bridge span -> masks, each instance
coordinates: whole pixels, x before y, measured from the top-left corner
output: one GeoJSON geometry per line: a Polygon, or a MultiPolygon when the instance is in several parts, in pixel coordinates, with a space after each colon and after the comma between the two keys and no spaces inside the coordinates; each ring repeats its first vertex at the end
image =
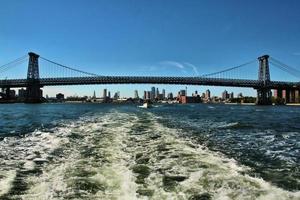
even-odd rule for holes
{"type": "MultiPolygon", "coordinates": [[[[55,78],[39,78],[39,87],[50,86],[75,85],[107,84],[164,84],[187,85],[195,85],[218,86],[239,87],[243,87],[252,88],[256,89],[263,86],[262,82],[258,80],[232,79],[213,78],[199,77],[183,77],[161,76],[95,76],[91,77],[77,77],[55,78]]],[[[29,83],[27,79],[9,79],[5,80],[0,80],[0,88],[13,88],[28,87],[29,83]]],[[[300,89],[300,82],[292,82],[270,81],[268,85],[268,89],[278,89],[295,88],[300,89]]]]}
{"type": "MultiPolygon", "coordinates": [[[[245,87],[257,89],[257,104],[262,105],[271,105],[271,89],[286,90],[292,91],[293,90],[300,90],[300,82],[271,81],[270,77],[268,55],[265,55],[258,58],[259,62],[258,73],[258,79],[254,80],[230,78],[215,78],[202,76],[194,77],[183,77],[161,76],[99,76],[91,73],[90,76],[82,77],[67,77],[59,78],[55,77],[49,78],[39,78],[39,55],[31,52],[27,55],[29,55],[28,71],[26,79],[10,79],[0,80],[0,88],[6,88],[6,91],[9,91],[9,88],[17,88],[26,87],[26,91],[27,95],[26,102],[31,103],[37,103],[41,102],[42,97],[40,92],[40,88],[47,86],[72,85],[108,84],[167,84],[190,85],[224,86],[235,87],[245,87]]],[[[76,70],[81,72],[80,70],[76,70]]]]}

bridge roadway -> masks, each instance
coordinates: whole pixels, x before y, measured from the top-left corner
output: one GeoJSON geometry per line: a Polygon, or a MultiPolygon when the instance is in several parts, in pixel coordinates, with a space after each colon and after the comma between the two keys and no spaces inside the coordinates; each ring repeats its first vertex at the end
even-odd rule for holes
{"type": "MultiPolygon", "coordinates": [[[[78,85],[101,84],[166,84],[189,85],[196,85],[219,86],[242,87],[247,87],[256,89],[263,87],[264,84],[258,80],[234,79],[213,78],[203,77],[174,77],[152,76],[92,76],[90,77],[79,77],[57,78],[40,78],[39,83],[41,87],[48,86],[71,85],[78,85]]],[[[26,87],[31,83],[26,79],[6,79],[4,80],[0,80],[0,88],[11,88],[26,87]]],[[[291,88],[300,89],[300,82],[289,82],[275,81],[271,81],[267,84],[269,89],[287,89],[291,88]]]]}

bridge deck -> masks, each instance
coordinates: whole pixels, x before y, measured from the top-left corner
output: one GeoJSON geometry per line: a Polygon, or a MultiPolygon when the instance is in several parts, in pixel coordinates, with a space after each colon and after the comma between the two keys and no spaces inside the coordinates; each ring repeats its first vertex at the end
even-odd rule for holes
{"type": "MultiPolygon", "coordinates": [[[[79,77],[57,78],[43,78],[39,79],[40,83],[40,86],[71,85],[78,85],[101,84],[166,84],[189,85],[196,85],[219,86],[242,87],[256,88],[260,88],[263,84],[257,80],[233,79],[212,78],[200,77],[176,77],[142,76],[92,76],[90,77],[79,77]]],[[[0,80],[0,88],[8,87],[12,88],[17,87],[27,87],[28,83],[27,79],[8,79],[6,80],[0,80]]],[[[300,82],[288,82],[274,81],[270,81],[268,85],[270,89],[291,88],[296,88],[300,89],[300,82]]]]}

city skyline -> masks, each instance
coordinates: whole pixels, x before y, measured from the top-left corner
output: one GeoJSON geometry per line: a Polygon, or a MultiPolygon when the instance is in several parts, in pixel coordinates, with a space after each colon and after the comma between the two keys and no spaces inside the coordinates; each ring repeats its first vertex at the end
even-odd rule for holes
{"type": "MultiPolygon", "coordinates": [[[[42,95],[45,97],[48,96],[49,98],[53,98],[54,97],[58,94],[63,94],[67,97],[83,97],[85,96],[93,98],[103,98],[108,97],[113,98],[116,93],[120,94],[120,98],[136,98],[145,99],[145,92],[149,92],[151,96],[150,99],[156,99],[158,95],[162,95],[163,98],[167,98],[167,97],[170,93],[175,97],[179,94],[184,91],[184,95],[189,96],[193,96],[197,94],[206,98],[216,97],[223,98],[224,92],[227,92],[228,97],[226,98],[234,98],[238,97],[245,96],[242,92],[236,93],[229,91],[225,90],[219,94],[211,93],[212,92],[208,89],[204,90],[199,90],[189,91],[187,87],[178,88],[175,92],[169,91],[161,87],[156,87],[152,86],[152,87],[147,88],[142,91],[136,90],[137,89],[132,90],[132,94],[128,96],[122,94],[121,90],[114,91],[109,88],[105,87],[102,89],[94,90],[91,94],[79,95],[75,93],[74,95],[67,95],[62,92],[56,93],[55,95],[51,96],[47,94],[42,95]],[[154,88],[155,89],[154,94],[152,90],[152,89],[154,88]],[[157,92],[158,89],[158,94],[157,92]]],[[[18,90],[15,90],[16,94],[18,94],[18,90]]],[[[21,91],[23,91],[22,88],[21,91]]]]}

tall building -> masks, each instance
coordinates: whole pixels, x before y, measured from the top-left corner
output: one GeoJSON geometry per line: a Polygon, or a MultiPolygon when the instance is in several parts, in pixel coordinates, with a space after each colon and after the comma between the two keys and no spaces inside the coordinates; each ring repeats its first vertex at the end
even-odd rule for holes
{"type": "Polygon", "coordinates": [[[179,96],[186,96],[186,90],[180,90],[178,93],[179,96]]]}
{"type": "Polygon", "coordinates": [[[146,99],[149,100],[151,99],[151,94],[152,96],[151,91],[147,91],[146,99]]]}
{"type": "Polygon", "coordinates": [[[155,98],[159,98],[159,90],[160,89],[156,88],[155,98]]]}
{"type": "Polygon", "coordinates": [[[165,99],[166,97],[165,89],[162,89],[162,99],[165,99]]]}
{"type": "Polygon", "coordinates": [[[147,99],[147,91],[144,91],[144,95],[143,98],[144,100],[147,99]]]}
{"type": "Polygon", "coordinates": [[[93,98],[94,99],[96,99],[96,94],[94,89],[93,98]]]}
{"type": "Polygon", "coordinates": [[[107,96],[107,89],[103,89],[103,98],[104,100],[107,96]]]}
{"type": "Polygon", "coordinates": [[[120,98],[120,92],[118,91],[119,92],[115,92],[114,97],[115,101],[116,100],[120,98]]]}
{"type": "Polygon", "coordinates": [[[111,97],[111,92],[109,90],[108,95],[109,100],[111,97]]]}
{"type": "Polygon", "coordinates": [[[134,99],[139,99],[138,91],[136,90],[134,90],[134,99]]]}
{"type": "Polygon", "coordinates": [[[211,93],[209,89],[207,90],[206,90],[205,94],[205,98],[208,99],[212,98],[211,97],[211,93]]]}
{"type": "Polygon", "coordinates": [[[173,93],[168,93],[167,98],[170,100],[174,99],[173,98],[173,93]]]}
{"type": "Polygon", "coordinates": [[[224,100],[228,99],[229,96],[227,90],[223,90],[225,91],[222,93],[222,99],[224,100]]]}
{"type": "Polygon", "coordinates": [[[155,87],[152,87],[151,89],[151,93],[150,98],[152,101],[155,97],[155,87]]]}
{"type": "Polygon", "coordinates": [[[234,97],[234,93],[232,91],[229,95],[229,99],[233,99],[234,97]]]}
{"type": "Polygon", "coordinates": [[[26,98],[27,94],[27,91],[23,88],[22,88],[18,90],[18,94],[19,98],[26,98]]]}

